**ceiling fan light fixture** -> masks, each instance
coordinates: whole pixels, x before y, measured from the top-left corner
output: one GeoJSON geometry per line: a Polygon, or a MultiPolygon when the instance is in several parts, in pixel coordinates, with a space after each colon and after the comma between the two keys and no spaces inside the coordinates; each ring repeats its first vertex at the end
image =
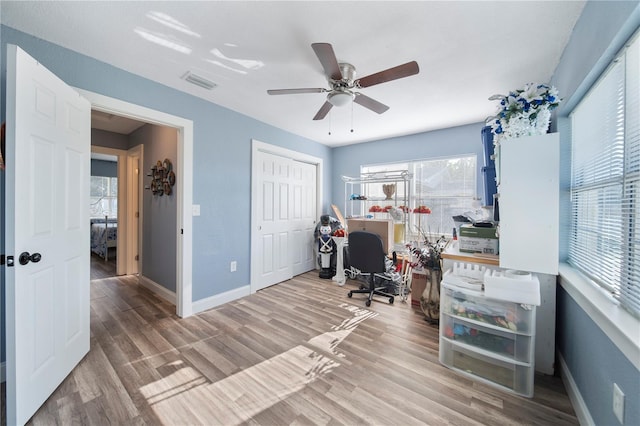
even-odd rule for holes
{"type": "Polygon", "coordinates": [[[353,92],[347,91],[335,91],[328,94],[327,99],[328,102],[337,107],[343,106],[349,104],[353,100],[355,96],[353,92]]]}

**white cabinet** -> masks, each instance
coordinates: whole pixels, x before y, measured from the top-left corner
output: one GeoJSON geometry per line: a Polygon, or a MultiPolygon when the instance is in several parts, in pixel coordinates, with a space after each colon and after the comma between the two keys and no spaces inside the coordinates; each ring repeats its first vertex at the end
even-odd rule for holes
{"type": "Polygon", "coordinates": [[[498,196],[500,220],[499,229],[500,243],[500,267],[510,269],[557,275],[559,262],[559,133],[541,135],[504,140],[500,142],[498,159],[499,165],[498,196]]]}
{"type": "Polygon", "coordinates": [[[463,374],[473,378],[523,396],[532,397],[534,390],[534,365],[536,310],[535,306],[491,299],[486,297],[480,292],[448,285],[445,278],[442,284],[440,318],[440,334],[439,359],[442,364],[463,374]]]}

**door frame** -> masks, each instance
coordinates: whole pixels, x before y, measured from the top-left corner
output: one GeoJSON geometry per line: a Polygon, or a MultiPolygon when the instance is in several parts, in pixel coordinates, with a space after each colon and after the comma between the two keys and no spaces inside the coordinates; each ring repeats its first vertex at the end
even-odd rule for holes
{"type": "Polygon", "coordinates": [[[121,218],[125,218],[128,213],[126,192],[126,183],[128,179],[125,166],[127,156],[126,155],[127,151],[113,148],[91,145],[91,152],[110,155],[118,157],[117,158],[118,197],[117,195],[118,207],[117,212],[118,234],[118,244],[116,244],[116,275],[123,275],[125,268],[125,262],[127,255],[126,244],[121,244],[120,237],[125,237],[121,239],[126,242],[129,236],[127,225],[121,218]],[[124,187],[120,185],[121,182],[125,183],[124,187]]]}
{"type": "Polygon", "coordinates": [[[125,270],[125,274],[129,275],[133,273],[140,275],[140,261],[142,257],[143,197],[142,197],[144,185],[141,172],[141,168],[144,160],[144,146],[141,144],[127,150],[126,161],[127,190],[126,193],[126,221],[127,237],[125,242],[126,246],[125,270]],[[137,221],[137,233],[133,232],[137,221]],[[133,162],[138,161],[137,168],[133,162]]]}
{"type": "Polygon", "coordinates": [[[251,228],[250,293],[252,294],[256,292],[256,284],[258,268],[256,264],[259,260],[256,253],[259,244],[257,231],[258,223],[258,175],[260,171],[257,152],[264,152],[276,155],[293,160],[316,165],[316,216],[319,220],[321,213],[322,215],[323,162],[322,158],[317,157],[307,154],[252,139],[251,174],[251,228]]]}
{"type": "Polygon", "coordinates": [[[192,291],[192,250],[193,232],[192,228],[193,182],[193,122],[184,118],[176,116],[78,88],[74,88],[91,103],[91,108],[103,112],[122,116],[153,124],[171,127],[177,129],[177,163],[175,167],[176,178],[177,216],[176,233],[177,237],[176,276],[176,314],[180,317],[187,317],[193,314],[192,291]]]}

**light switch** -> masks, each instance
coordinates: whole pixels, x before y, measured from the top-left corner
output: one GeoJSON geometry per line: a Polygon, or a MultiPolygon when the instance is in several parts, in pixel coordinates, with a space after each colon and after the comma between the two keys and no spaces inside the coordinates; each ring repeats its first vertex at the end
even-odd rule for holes
{"type": "Polygon", "coordinates": [[[193,205],[192,206],[192,215],[195,216],[200,216],[200,205],[195,204],[193,205]]]}

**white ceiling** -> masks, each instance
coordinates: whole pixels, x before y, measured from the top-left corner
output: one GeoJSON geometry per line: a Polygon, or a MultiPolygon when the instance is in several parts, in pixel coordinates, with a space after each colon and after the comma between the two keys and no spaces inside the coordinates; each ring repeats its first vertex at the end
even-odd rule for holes
{"type": "Polygon", "coordinates": [[[487,97],[518,88],[529,82],[549,82],[583,6],[585,1],[340,1],[336,2],[318,1],[203,1],[121,2],[69,1],[19,2],[1,0],[0,20],[3,24],[241,113],[290,132],[331,146],[335,146],[421,132],[482,121],[494,112],[496,105],[487,97]],[[323,121],[311,120],[326,99],[323,93],[268,96],[267,89],[328,87],[321,65],[310,46],[315,42],[332,43],[338,60],[354,64],[359,78],[415,59],[420,67],[420,74],[359,90],[391,108],[380,116],[358,105],[334,108],[323,121]],[[209,92],[180,79],[189,70],[216,83],[217,87],[209,92]]]}
{"type": "Polygon", "coordinates": [[[108,131],[125,135],[128,135],[142,126],[146,123],[125,117],[103,112],[102,111],[92,110],[91,113],[91,128],[108,131]]]}

